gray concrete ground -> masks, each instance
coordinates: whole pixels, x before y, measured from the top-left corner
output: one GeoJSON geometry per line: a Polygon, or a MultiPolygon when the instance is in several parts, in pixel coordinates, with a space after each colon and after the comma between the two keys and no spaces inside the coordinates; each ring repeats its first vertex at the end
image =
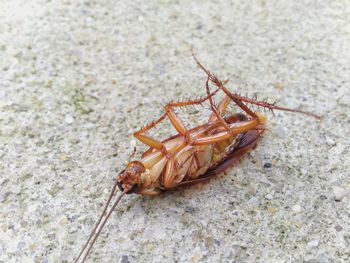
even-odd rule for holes
{"type": "MultiPolygon", "coordinates": [[[[4,1],[0,1],[0,187],[0,262],[72,262],[87,237],[101,209],[117,171],[123,169],[135,143],[132,132],[161,114],[160,104],[168,100],[203,95],[205,78],[191,57],[189,47],[193,46],[200,60],[223,79],[230,78],[229,87],[233,90],[278,100],[280,105],[312,111],[323,116],[322,122],[306,116],[282,112],[268,113],[270,130],[255,150],[236,167],[209,183],[152,198],[133,195],[126,197],[112,217],[90,256],[90,262],[350,262],[350,197],[344,197],[350,188],[349,166],[350,134],[349,84],[350,68],[350,1],[160,1],[4,1]],[[270,168],[264,167],[266,163],[272,163],[270,168]]],[[[208,115],[208,109],[198,107],[196,112],[192,110],[180,112],[192,123],[196,116],[208,115]]],[[[174,132],[168,123],[152,134],[168,136],[174,132]]]]}

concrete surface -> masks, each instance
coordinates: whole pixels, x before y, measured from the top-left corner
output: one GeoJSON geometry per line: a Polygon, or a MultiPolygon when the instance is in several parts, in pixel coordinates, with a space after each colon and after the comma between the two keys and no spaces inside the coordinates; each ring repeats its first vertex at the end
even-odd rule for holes
{"type": "MultiPolygon", "coordinates": [[[[161,114],[160,104],[170,99],[200,96],[204,94],[204,75],[196,66],[190,54],[190,45],[194,48],[200,60],[223,79],[230,78],[230,89],[279,100],[280,105],[312,111],[324,117],[322,121],[296,114],[277,112],[268,115],[270,130],[255,150],[238,166],[209,183],[152,198],[133,195],[125,198],[114,214],[94,248],[88,262],[350,262],[350,197],[345,197],[350,187],[349,167],[350,131],[349,87],[350,73],[350,4],[348,0],[338,1],[159,1],[37,1],[0,1],[0,170],[0,262],[72,262],[84,242],[101,210],[114,177],[125,165],[136,141],[132,137],[132,132],[161,114]]],[[[180,113],[193,124],[194,116],[208,114],[208,108],[199,108],[180,113]]],[[[167,122],[162,128],[151,133],[155,136],[168,136],[174,132],[167,122]]]]}

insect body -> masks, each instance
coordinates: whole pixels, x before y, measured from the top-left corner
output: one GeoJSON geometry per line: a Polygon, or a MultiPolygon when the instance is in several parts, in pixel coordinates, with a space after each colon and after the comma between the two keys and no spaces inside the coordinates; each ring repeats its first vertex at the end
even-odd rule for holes
{"type": "Polygon", "coordinates": [[[145,195],[157,195],[164,191],[205,181],[233,166],[246,153],[253,148],[266,129],[266,118],[262,113],[252,111],[246,104],[256,105],[272,110],[283,110],[301,113],[321,118],[314,114],[298,110],[281,107],[269,103],[248,98],[231,92],[225,87],[225,83],[221,81],[213,74],[202,66],[194,56],[197,63],[207,75],[206,88],[207,96],[201,99],[181,102],[170,102],[164,108],[165,112],[160,118],[133,134],[136,138],[150,147],[147,151],[143,153],[140,160],[130,161],[125,170],[117,176],[110,195],[101,215],[88,240],[75,261],[77,263],[84,253],[83,263],[107,220],[123,196],[128,193],[135,193],[145,195]],[[201,104],[209,100],[212,113],[207,123],[188,130],[176,114],[173,108],[201,104]],[[159,141],[144,134],[166,118],[168,118],[176,130],[178,134],[163,141],[159,141]],[[227,115],[227,108],[230,103],[234,103],[244,112],[227,115]],[[219,104],[215,105],[213,97],[220,90],[224,92],[225,96],[219,104]],[[122,192],[107,213],[107,211],[117,186],[122,192]],[[217,87],[212,93],[209,88],[209,81],[217,87]]]}
{"type": "MultiPolygon", "coordinates": [[[[131,189],[127,192],[132,192],[145,195],[155,195],[159,194],[163,191],[209,179],[207,171],[224,165],[232,159],[232,154],[239,149],[242,151],[247,150],[256,142],[264,130],[265,117],[261,114],[257,114],[255,118],[248,119],[244,114],[235,114],[221,120],[219,120],[213,112],[208,124],[200,126],[190,130],[179,130],[179,134],[162,142],[151,141],[152,139],[143,135],[139,132],[135,134],[135,137],[148,144],[151,148],[143,154],[140,161],[134,161],[129,164],[124,172],[117,177],[120,189],[131,189]],[[223,126],[221,121],[227,126],[227,131],[223,126]]],[[[221,114],[225,109],[227,103],[230,99],[226,97],[219,106],[218,113],[221,114]]],[[[180,123],[176,123],[177,127],[185,127],[180,123]]],[[[176,118],[174,122],[179,120],[176,118]]]]}

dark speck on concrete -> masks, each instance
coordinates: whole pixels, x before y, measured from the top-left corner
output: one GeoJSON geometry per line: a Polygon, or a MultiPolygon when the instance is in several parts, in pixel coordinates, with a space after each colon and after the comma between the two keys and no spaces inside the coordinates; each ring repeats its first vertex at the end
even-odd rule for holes
{"type": "Polygon", "coordinates": [[[335,228],[336,231],[339,232],[343,230],[342,226],[338,225],[336,225],[335,228]]]}
{"type": "Polygon", "coordinates": [[[194,207],[188,206],[185,207],[185,212],[191,214],[193,214],[195,211],[194,207]]]}
{"type": "Polygon", "coordinates": [[[130,263],[130,262],[127,255],[123,255],[121,261],[121,263],[130,263]]]}
{"type": "Polygon", "coordinates": [[[264,165],[264,168],[267,169],[272,167],[272,164],[270,162],[266,162],[264,165]]]}
{"type": "Polygon", "coordinates": [[[328,197],[324,195],[320,195],[320,199],[322,200],[326,200],[327,198],[328,197]]]}
{"type": "Polygon", "coordinates": [[[221,243],[220,240],[214,239],[214,241],[213,241],[215,245],[220,246],[221,243]]]}

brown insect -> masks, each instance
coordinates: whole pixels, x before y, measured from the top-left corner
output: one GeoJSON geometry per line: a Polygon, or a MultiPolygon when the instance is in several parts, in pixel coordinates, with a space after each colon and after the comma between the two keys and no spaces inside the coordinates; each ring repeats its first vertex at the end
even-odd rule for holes
{"type": "Polygon", "coordinates": [[[101,215],[87,241],[75,261],[76,263],[82,258],[81,262],[84,262],[93,245],[111,214],[125,194],[135,193],[143,195],[158,195],[165,191],[175,189],[179,187],[206,181],[231,167],[243,156],[255,146],[266,129],[266,117],[260,112],[254,112],[246,104],[254,105],[272,110],[282,110],[305,114],[320,119],[317,115],[299,110],[280,107],[264,101],[260,101],[239,95],[230,91],[226,87],[226,82],[221,81],[201,64],[193,54],[194,59],[207,76],[206,85],[206,97],[196,100],[191,100],[180,102],[171,102],[164,106],[164,113],[160,118],[134,133],[135,137],[150,148],[142,154],[141,159],[129,162],[126,169],[117,176],[109,197],[101,215]],[[175,112],[173,108],[201,104],[209,100],[212,113],[207,123],[188,130],[175,112]],[[159,141],[144,134],[166,118],[168,118],[176,130],[178,134],[163,141],[159,141]],[[245,113],[237,113],[226,116],[227,107],[232,101],[245,113]],[[224,92],[225,96],[220,103],[216,106],[213,99],[214,95],[220,90],[224,92]],[[117,186],[121,189],[121,193],[107,213],[108,207],[115,193],[117,186]],[[209,81],[217,88],[212,93],[209,88],[209,81]]]}

